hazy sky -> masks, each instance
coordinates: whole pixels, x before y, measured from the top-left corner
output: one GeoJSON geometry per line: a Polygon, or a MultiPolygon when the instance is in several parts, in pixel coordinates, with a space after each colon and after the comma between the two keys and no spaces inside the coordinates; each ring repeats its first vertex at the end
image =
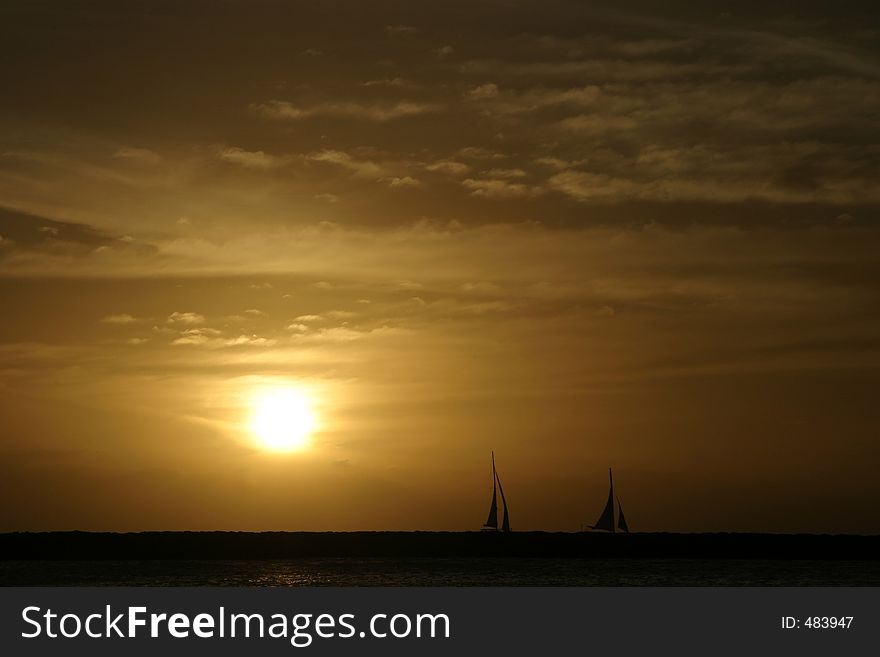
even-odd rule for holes
{"type": "Polygon", "coordinates": [[[491,498],[489,450],[494,449],[515,529],[573,530],[596,520],[605,500],[610,465],[632,530],[880,531],[880,184],[880,27],[873,4],[803,2],[790,14],[768,2],[158,2],[58,2],[3,2],[0,19],[0,530],[240,529],[244,530],[479,529],[491,498]],[[319,423],[307,449],[281,454],[263,450],[247,423],[262,392],[290,388],[308,395],[319,423]]]}

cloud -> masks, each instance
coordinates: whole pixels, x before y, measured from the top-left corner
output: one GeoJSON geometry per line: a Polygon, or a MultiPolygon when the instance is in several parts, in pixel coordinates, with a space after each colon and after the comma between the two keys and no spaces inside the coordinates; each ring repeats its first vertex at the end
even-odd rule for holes
{"type": "Polygon", "coordinates": [[[307,336],[302,336],[303,338],[315,341],[338,342],[348,342],[361,339],[366,335],[363,332],[346,327],[333,327],[329,328],[320,329],[314,333],[307,336]]]}
{"type": "Polygon", "coordinates": [[[409,176],[404,176],[402,177],[394,177],[383,179],[390,187],[394,188],[413,187],[419,187],[423,184],[418,180],[409,176]]]}
{"type": "Polygon", "coordinates": [[[462,148],[458,152],[459,155],[466,158],[482,160],[483,159],[503,159],[507,156],[501,153],[481,147],[467,146],[462,148]]]}
{"type": "Polygon", "coordinates": [[[641,57],[663,53],[687,51],[700,45],[695,40],[683,38],[644,38],[646,39],[611,41],[607,46],[612,50],[631,57],[641,57]]]}
{"type": "Polygon", "coordinates": [[[357,313],[351,311],[339,310],[335,310],[326,312],[326,316],[333,319],[350,319],[356,317],[357,313]]]}
{"type": "Polygon", "coordinates": [[[534,160],[534,163],[549,167],[556,170],[562,170],[567,169],[578,163],[555,157],[542,157],[534,160]]]}
{"type": "Polygon", "coordinates": [[[407,81],[403,78],[398,76],[393,78],[382,78],[369,80],[363,83],[362,86],[367,87],[402,87],[407,85],[407,81]]]}
{"type": "Polygon", "coordinates": [[[589,115],[583,114],[576,116],[567,118],[561,121],[559,126],[568,131],[583,134],[600,135],[613,131],[631,130],[637,127],[637,122],[633,119],[626,116],[612,115],[589,115]]]}
{"type": "Polygon", "coordinates": [[[222,346],[250,346],[267,347],[275,345],[277,342],[276,340],[263,337],[252,334],[250,335],[240,335],[236,337],[227,339],[222,346]]]}
{"type": "Polygon", "coordinates": [[[497,97],[500,93],[497,85],[493,83],[486,83],[468,90],[465,94],[465,98],[472,100],[483,100],[497,97]]]}
{"type": "Polygon", "coordinates": [[[167,324],[190,325],[195,325],[204,323],[205,317],[197,313],[191,312],[173,312],[166,320],[167,324]]]}
{"type": "Polygon", "coordinates": [[[594,201],[621,200],[641,195],[639,185],[632,181],[612,178],[606,175],[576,171],[566,171],[551,176],[547,183],[550,188],[561,192],[580,202],[594,201]]]}
{"type": "Polygon", "coordinates": [[[172,341],[172,345],[177,346],[183,345],[200,346],[214,349],[243,346],[252,347],[270,347],[276,344],[276,340],[263,337],[253,334],[248,335],[244,334],[233,337],[221,337],[222,333],[214,329],[199,328],[186,330],[181,336],[172,341]]]}
{"type": "Polygon", "coordinates": [[[391,172],[385,166],[369,160],[360,160],[345,152],[336,150],[328,149],[307,155],[309,161],[334,165],[349,171],[356,177],[374,179],[378,180],[388,175],[391,172]]]}
{"type": "MultiPolygon", "coordinates": [[[[175,230],[176,240],[165,237],[152,262],[95,251],[98,237],[82,246],[82,262],[70,267],[71,257],[44,232],[31,241],[42,254],[25,253],[26,240],[3,224],[0,232],[16,246],[2,248],[4,271],[85,272],[221,267],[288,270],[312,260],[295,246],[302,237],[292,228],[288,259],[252,257],[232,244],[255,227],[283,235],[286,225],[331,219],[344,228],[357,220],[387,233],[426,212],[445,226],[453,217],[464,224],[513,222],[536,217],[548,225],[563,226],[582,220],[584,204],[644,202],[667,205],[656,212],[657,221],[750,221],[751,212],[735,218],[732,207],[718,213],[673,207],[680,203],[832,203],[864,224],[867,213],[851,206],[878,198],[876,146],[863,136],[877,131],[876,67],[857,38],[841,27],[838,41],[811,37],[804,26],[798,39],[733,28],[719,24],[697,30],[683,23],[645,22],[621,18],[616,31],[602,22],[571,31],[551,24],[502,37],[490,30],[482,34],[478,48],[469,35],[431,26],[431,41],[380,39],[365,66],[336,70],[342,50],[322,59],[301,57],[302,49],[325,41],[292,44],[290,53],[304,77],[286,91],[256,91],[252,84],[239,87],[236,107],[256,99],[255,112],[292,118],[370,116],[389,123],[362,126],[281,124],[244,117],[243,131],[213,133],[248,137],[218,154],[217,137],[192,148],[162,151],[168,181],[143,174],[112,177],[95,166],[131,172],[120,158],[105,166],[118,141],[76,135],[44,145],[27,136],[35,155],[2,153],[1,194],[22,207],[42,207],[48,215],[79,217],[135,237],[161,234],[161,223],[186,213],[194,218],[194,230],[175,230]],[[394,124],[389,118],[406,102],[455,109],[430,116],[430,126],[394,124]],[[219,157],[232,164],[270,170],[286,157],[289,171],[260,183],[204,160],[219,157]],[[458,54],[479,53],[479,62],[437,61],[430,48],[453,44],[458,54]],[[542,198],[530,204],[463,205],[466,195],[499,199],[542,198]],[[427,209],[412,208],[414,192],[399,193],[409,180],[419,180],[427,209]],[[405,81],[420,94],[399,92],[405,81]],[[167,207],[174,198],[188,207],[167,207]]],[[[645,208],[596,219],[643,221],[645,208]]],[[[287,76],[273,69],[264,80],[269,87],[287,76]]],[[[72,228],[49,223],[66,242],[72,228]]],[[[816,213],[796,208],[790,220],[816,213]]],[[[775,223],[779,215],[767,208],[762,216],[775,223]]],[[[108,238],[114,250],[127,248],[119,239],[108,238]]],[[[375,22],[380,31],[394,19],[375,22]]],[[[331,269],[318,275],[336,281],[331,269]]]]}
{"type": "Polygon", "coordinates": [[[486,281],[468,281],[460,285],[461,290],[468,293],[483,294],[496,294],[500,289],[498,285],[494,283],[486,281]]]}
{"type": "Polygon", "coordinates": [[[219,159],[250,169],[265,170],[277,168],[286,164],[288,160],[287,158],[268,154],[263,151],[247,151],[237,147],[227,147],[221,149],[218,153],[219,159]]]}
{"type": "Polygon", "coordinates": [[[552,176],[547,181],[548,188],[559,191],[577,201],[585,203],[594,201],[617,203],[632,200],[645,200],[667,202],[677,200],[682,201],[698,201],[731,202],[748,198],[784,199],[790,202],[797,202],[796,195],[786,195],[768,186],[757,183],[721,184],[717,181],[670,177],[662,179],[638,180],[580,171],[566,171],[552,176]]]}
{"type": "Polygon", "coordinates": [[[646,200],[660,202],[693,201],[731,203],[756,200],[777,203],[802,204],[817,202],[840,204],[880,201],[880,191],[860,176],[848,177],[838,168],[839,162],[828,153],[822,158],[805,157],[803,153],[812,150],[801,145],[771,145],[762,147],[744,146],[751,157],[738,157],[739,148],[733,147],[722,153],[700,147],[681,149],[646,148],[634,162],[624,161],[607,167],[608,173],[574,170],[564,170],[551,176],[546,183],[547,187],[561,192],[580,202],[618,202],[630,200],[646,200]]]}
{"type": "Polygon", "coordinates": [[[489,75],[528,80],[545,79],[567,79],[572,78],[587,79],[599,82],[643,82],[685,79],[700,75],[728,76],[739,71],[732,66],[712,63],[678,63],[663,61],[590,58],[589,59],[533,62],[495,60],[473,60],[462,64],[461,69],[463,74],[489,75]]]}
{"type": "Polygon", "coordinates": [[[139,321],[136,318],[129,314],[121,313],[123,314],[118,314],[108,315],[102,318],[100,322],[116,325],[126,325],[135,323],[139,321]]]}
{"type": "Polygon", "coordinates": [[[42,268],[54,275],[63,274],[70,269],[90,263],[96,266],[113,267],[120,262],[149,259],[156,254],[156,247],[127,235],[119,236],[85,223],[56,220],[42,215],[22,212],[0,206],[0,232],[3,236],[3,256],[0,260],[0,266],[5,265],[20,274],[24,272],[42,268]]]}
{"type": "Polygon", "coordinates": [[[387,103],[325,102],[306,107],[300,107],[285,101],[271,100],[265,103],[252,104],[251,109],[268,118],[283,120],[303,120],[321,116],[339,118],[359,119],[376,122],[383,122],[430,113],[438,112],[442,108],[439,104],[408,101],[402,101],[387,103]]]}
{"type": "Polygon", "coordinates": [[[129,160],[152,165],[156,165],[162,161],[162,157],[153,151],[144,148],[126,147],[122,147],[113,153],[114,158],[129,160]]]}
{"type": "Polygon", "coordinates": [[[517,183],[511,183],[504,180],[492,179],[473,179],[469,178],[462,181],[461,185],[470,190],[471,195],[491,199],[519,199],[531,197],[540,194],[542,190],[538,187],[517,183]]]}
{"type": "Polygon", "coordinates": [[[558,90],[533,90],[525,94],[522,99],[538,107],[562,104],[570,104],[580,106],[589,106],[594,104],[599,98],[601,93],[599,87],[595,85],[587,85],[587,86],[558,90]]]}
{"type": "Polygon", "coordinates": [[[306,334],[301,333],[292,337],[296,342],[313,343],[348,343],[366,339],[394,338],[411,333],[410,330],[400,327],[381,326],[368,329],[357,329],[344,326],[320,329],[306,334]]]}
{"type": "Polygon", "coordinates": [[[493,83],[481,85],[466,92],[466,98],[473,101],[480,101],[485,111],[491,114],[509,114],[535,111],[542,108],[560,105],[568,105],[578,107],[593,106],[601,95],[600,87],[593,85],[563,89],[532,88],[522,92],[506,91],[502,92],[497,85],[493,83]]]}
{"type": "Polygon", "coordinates": [[[396,24],[392,25],[388,25],[384,28],[386,32],[391,35],[411,35],[416,34],[420,31],[416,27],[402,24],[396,24]]]}
{"type": "Polygon", "coordinates": [[[526,177],[527,173],[523,169],[509,168],[494,168],[485,172],[485,175],[491,178],[508,179],[516,179],[526,177]]]}
{"type": "Polygon", "coordinates": [[[441,160],[424,166],[426,170],[433,172],[441,173],[454,176],[466,175],[471,169],[470,165],[452,160],[441,160]]]}

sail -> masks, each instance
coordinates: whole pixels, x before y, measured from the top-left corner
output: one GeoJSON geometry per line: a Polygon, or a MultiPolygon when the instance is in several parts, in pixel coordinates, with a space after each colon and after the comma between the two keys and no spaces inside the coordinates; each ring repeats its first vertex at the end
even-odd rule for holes
{"type": "Polygon", "coordinates": [[[618,528],[622,531],[628,533],[629,531],[619,499],[617,497],[618,511],[619,515],[618,518],[618,528]]]}
{"type": "Polygon", "coordinates": [[[613,482],[611,473],[611,469],[609,469],[609,477],[610,487],[608,499],[605,507],[601,515],[592,528],[607,531],[614,532],[614,503],[613,482]]]}
{"type": "Polygon", "coordinates": [[[497,513],[498,510],[497,505],[497,491],[493,480],[493,493],[492,500],[487,520],[484,527],[498,528],[497,513]]]}
{"type": "Polygon", "coordinates": [[[488,516],[484,527],[498,529],[497,513],[498,509],[497,504],[497,492],[496,483],[497,477],[495,469],[494,452],[492,454],[493,484],[493,491],[492,500],[488,516]]]}
{"type": "Polygon", "coordinates": [[[510,532],[509,515],[506,500],[500,480],[496,474],[496,479],[501,495],[503,508],[502,531],[505,532],[510,532]]]}

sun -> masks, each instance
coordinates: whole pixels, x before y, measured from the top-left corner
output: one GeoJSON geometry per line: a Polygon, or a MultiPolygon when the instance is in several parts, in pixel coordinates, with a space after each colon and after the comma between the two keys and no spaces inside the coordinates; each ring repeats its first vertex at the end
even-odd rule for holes
{"type": "Polygon", "coordinates": [[[309,399],[305,394],[295,389],[276,389],[255,394],[250,425],[251,430],[263,448],[272,451],[283,452],[300,450],[308,446],[310,437],[317,424],[316,417],[309,399]]]}

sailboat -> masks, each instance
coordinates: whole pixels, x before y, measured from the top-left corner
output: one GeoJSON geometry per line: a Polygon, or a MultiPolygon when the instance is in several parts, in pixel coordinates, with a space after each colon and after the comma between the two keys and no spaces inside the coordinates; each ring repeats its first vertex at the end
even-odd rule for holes
{"type": "Polygon", "coordinates": [[[497,494],[500,490],[503,510],[502,523],[500,531],[505,532],[510,532],[509,515],[506,500],[502,486],[495,467],[494,450],[492,456],[493,486],[493,492],[491,504],[488,516],[486,522],[481,529],[484,531],[499,531],[498,522],[498,515],[497,494]]]}
{"type": "Polygon", "coordinates": [[[604,510],[595,524],[591,526],[591,529],[615,532],[614,504],[615,500],[617,501],[618,513],[618,519],[616,527],[622,531],[628,533],[629,529],[619,500],[614,494],[612,472],[609,467],[609,495],[604,510]]]}

